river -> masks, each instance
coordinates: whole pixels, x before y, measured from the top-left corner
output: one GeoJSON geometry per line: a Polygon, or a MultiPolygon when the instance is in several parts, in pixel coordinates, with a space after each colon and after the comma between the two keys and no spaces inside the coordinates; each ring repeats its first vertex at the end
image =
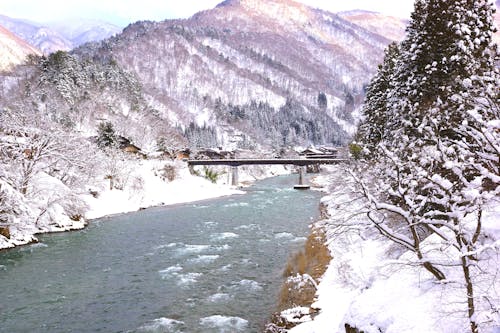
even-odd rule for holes
{"type": "Polygon", "coordinates": [[[321,193],[314,191],[298,191],[292,189],[296,175],[266,179],[247,189],[247,194],[176,206],[153,208],[134,213],[94,220],[87,229],[74,232],[39,236],[40,243],[0,253],[0,332],[260,332],[275,308],[285,266],[288,258],[302,247],[309,231],[308,225],[319,216],[318,205],[321,193]]]}

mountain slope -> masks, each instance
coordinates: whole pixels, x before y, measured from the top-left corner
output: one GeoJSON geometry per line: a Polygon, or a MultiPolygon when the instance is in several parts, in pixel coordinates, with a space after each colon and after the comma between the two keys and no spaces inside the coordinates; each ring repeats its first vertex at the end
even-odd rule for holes
{"type": "Polygon", "coordinates": [[[361,10],[355,10],[353,11],[347,11],[338,13],[339,16],[370,31],[374,32],[394,41],[401,41],[405,35],[405,31],[408,21],[400,18],[385,15],[380,13],[361,10]]]}
{"type": "Polygon", "coordinates": [[[27,43],[17,36],[5,28],[0,25],[0,71],[8,70],[12,68],[14,65],[22,63],[26,58],[30,54],[40,55],[40,51],[35,48],[27,43]]]}
{"type": "Polygon", "coordinates": [[[353,126],[352,112],[360,103],[365,85],[373,73],[389,40],[366,30],[331,13],[311,8],[293,1],[231,0],[222,3],[214,9],[199,13],[187,20],[170,20],[158,23],[140,22],[130,25],[119,35],[99,44],[89,45],[75,50],[75,54],[84,59],[114,60],[128,71],[135,73],[143,85],[147,100],[161,115],[177,126],[185,128],[192,124],[201,127],[214,127],[218,144],[264,142],[274,145],[305,143],[340,143],[345,141],[353,126]]]}

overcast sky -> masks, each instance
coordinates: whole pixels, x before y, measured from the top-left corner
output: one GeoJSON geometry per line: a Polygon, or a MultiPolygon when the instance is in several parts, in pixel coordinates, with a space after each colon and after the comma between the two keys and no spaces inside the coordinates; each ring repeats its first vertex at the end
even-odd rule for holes
{"type": "MultiPolygon", "coordinates": [[[[223,0],[68,0],[64,1],[58,0],[0,0],[0,13],[9,17],[29,19],[38,22],[46,22],[62,20],[70,18],[90,18],[102,20],[121,26],[125,26],[129,23],[141,20],[161,20],[171,18],[186,18],[201,10],[213,8],[223,0]]],[[[295,0],[311,6],[334,12],[353,9],[365,9],[402,17],[409,17],[412,10],[414,0],[295,0]]]]}

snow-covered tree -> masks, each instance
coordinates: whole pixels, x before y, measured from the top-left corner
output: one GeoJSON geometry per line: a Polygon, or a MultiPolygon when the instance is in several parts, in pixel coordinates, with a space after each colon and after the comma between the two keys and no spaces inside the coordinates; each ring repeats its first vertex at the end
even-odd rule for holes
{"type": "Polygon", "coordinates": [[[85,191],[84,187],[94,175],[95,165],[94,153],[90,142],[70,132],[66,131],[56,123],[52,122],[33,110],[23,110],[17,113],[6,109],[0,115],[0,223],[11,225],[22,220],[24,224],[32,223],[41,227],[54,223],[61,217],[61,213],[74,220],[81,219],[86,208],[85,203],[77,195],[85,191]]]}
{"type": "Polygon", "coordinates": [[[97,134],[98,135],[97,140],[97,145],[101,148],[112,147],[117,145],[117,137],[114,128],[113,124],[110,122],[103,122],[98,125],[97,134]]]}
{"type": "Polygon", "coordinates": [[[387,117],[388,95],[392,90],[392,82],[394,70],[399,54],[399,48],[398,44],[394,42],[389,45],[385,52],[383,64],[379,65],[377,73],[371,81],[367,89],[363,111],[364,118],[358,128],[357,137],[363,140],[362,146],[368,149],[370,153],[374,152],[377,145],[384,137],[388,120],[387,117]]]}
{"type": "MultiPolygon", "coordinates": [[[[376,145],[377,159],[371,166],[373,179],[370,184],[364,179],[369,173],[355,175],[362,193],[368,200],[372,212],[369,216],[377,230],[395,242],[415,251],[423,266],[438,279],[445,279],[445,274],[426,258],[420,246],[421,240],[431,233],[437,235],[456,250],[454,265],[461,267],[467,295],[466,300],[471,332],[479,332],[479,324],[477,320],[474,287],[474,275],[477,269],[472,263],[480,258],[476,257],[482,234],[482,208],[490,200],[500,194],[500,132],[498,50],[492,41],[493,27],[493,7],[487,0],[459,0],[451,2],[444,0],[418,0],[405,39],[401,44],[399,55],[386,91],[382,94],[387,100],[368,98],[365,107],[367,118],[377,111],[386,114],[384,130],[379,142],[373,142],[372,133],[381,133],[379,122],[364,122],[360,129],[361,140],[376,145]],[[386,213],[391,213],[404,223],[398,225],[388,221],[386,213]]],[[[372,84],[367,96],[378,94],[378,87],[372,84]]],[[[383,76],[382,66],[377,77],[383,76]]]]}

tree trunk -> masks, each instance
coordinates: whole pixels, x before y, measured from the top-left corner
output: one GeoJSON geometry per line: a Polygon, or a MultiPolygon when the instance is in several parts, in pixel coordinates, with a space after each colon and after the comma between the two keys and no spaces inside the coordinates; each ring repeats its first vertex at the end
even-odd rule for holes
{"type": "Polygon", "coordinates": [[[473,333],[477,333],[479,332],[477,324],[474,318],[475,309],[474,298],[474,294],[473,285],[470,274],[469,265],[468,266],[469,258],[465,256],[461,258],[461,263],[463,271],[467,294],[468,315],[470,324],[471,332],[473,333]]]}
{"type": "MultiPolygon", "coordinates": [[[[410,229],[414,243],[414,248],[416,253],[419,260],[423,260],[423,256],[420,247],[420,237],[417,232],[416,228],[414,226],[410,226],[410,229]]],[[[446,279],[445,275],[437,268],[431,263],[427,261],[426,260],[423,264],[424,268],[430,272],[437,279],[441,281],[442,280],[446,279]]]]}
{"type": "Polygon", "coordinates": [[[425,268],[440,281],[446,279],[446,276],[437,268],[429,262],[424,262],[423,264],[424,268],[425,268]]]}

